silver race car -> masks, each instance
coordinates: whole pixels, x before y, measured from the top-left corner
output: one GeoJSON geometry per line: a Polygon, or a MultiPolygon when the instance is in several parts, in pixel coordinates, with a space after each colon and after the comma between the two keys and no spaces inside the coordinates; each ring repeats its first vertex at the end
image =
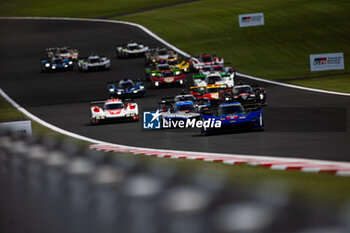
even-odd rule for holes
{"type": "Polygon", "coordinates": [[[78,65],[79,71],[85,72],[83,71],[98,70],[109,70],[110,68],[110,59],[105,56],[99,56],[95,54],[93,54],[89,56],[90,57],[79,59],[78,61],[78,65]]]}
{"type": "Polygon", "coordinates": [[[144,56],[147,51],[149,50],[149,47],[145,46],[142,44],[132,42],[125,45],[117,45],[116,48],[116,54],[118,58],[124,58],[139,57],[144,56]]]}

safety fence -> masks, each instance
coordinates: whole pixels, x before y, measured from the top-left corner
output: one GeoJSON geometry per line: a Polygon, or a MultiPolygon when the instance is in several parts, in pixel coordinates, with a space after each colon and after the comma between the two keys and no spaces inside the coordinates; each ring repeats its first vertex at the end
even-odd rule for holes
{"type": "Polygon", "coordinates": [[[248,186],[235,184],[201,169],[186,173],[181,172],[178,167],[143,162],[132,157],[121,156],[89,150],[67,142],[62,143],[52,138],[35,136],[24,138],[2,133],[0,139],[0,232],[7,233],[139,233],[224,233],[232,232],[243,233],[272,233],[276,232],[319,233],[327,232],[338,233],[350,232],[350,206],[327,206],[295,199],[284,184],[272,181],[256,186],[248,186]]]}

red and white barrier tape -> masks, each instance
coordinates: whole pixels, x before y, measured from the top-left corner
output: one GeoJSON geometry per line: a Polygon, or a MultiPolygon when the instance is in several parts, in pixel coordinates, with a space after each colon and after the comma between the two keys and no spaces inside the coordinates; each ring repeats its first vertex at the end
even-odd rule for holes
{"type": "Polygon", "coordinates": [[[89,148],[94,150],[106,152],[126,152],[134,154],[138,154],[157,157],[179,159],[200,160],[208,162],[221,162],[225,164],[237,165],[238,164],[244,164],[269,168],[273,170],[295,170],[312,173],[332,173],[341,176],[350,176],[350,163],[344,162],[338,162],[317,160],[307,159],[271,157],[266,157],[237,155],[231,154],[233,155],[221,154],[188,152],[176,151],[169,151],[148,149],[105,144],[97,144],[89,146],[89,148]]]}

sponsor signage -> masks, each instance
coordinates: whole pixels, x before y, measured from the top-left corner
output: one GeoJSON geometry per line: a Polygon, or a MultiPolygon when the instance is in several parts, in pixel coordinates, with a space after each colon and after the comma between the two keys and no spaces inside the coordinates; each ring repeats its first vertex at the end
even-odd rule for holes
{"type": "Polygon", "coordinates": [[[344,57],[343,53],[330,53],[328,54],[314,54],[310,55],[310,65],[311,71],[336,70],[343,69],[344,69],[344,57]]]}
{"type": "Polygon", "coordinates": [[[180,128],[203,128],[201,127],[208,128],[220,128],[221,126],[221,121],[218,121],[214,119],[209,119],[204,121],[195,119],[179,120],[174,119],[173,121],[170,117],[170,119],[161,119],[161,113],[158,111],[155,111],[151,112],[144,112],[143,115],[143,128],[146,129],[153,129],[180,128]]]}
{"type": "Polygon", "coordinates": [[[239,26],[242,27],[255,26],[264,25],[264,14],[262,13],[253,13],[251,14],[247,14],[239,15],[239,26]]]}
{"type": "Polygon", "coordinates": [[[30,136],[31,135],[32,135],[31,121],[27,120],[25,121],[20,121],[6,122],[0,123],[0,129],[9,130],[16,133],[16,134],[25,136],[26,135],[30,136]]]}

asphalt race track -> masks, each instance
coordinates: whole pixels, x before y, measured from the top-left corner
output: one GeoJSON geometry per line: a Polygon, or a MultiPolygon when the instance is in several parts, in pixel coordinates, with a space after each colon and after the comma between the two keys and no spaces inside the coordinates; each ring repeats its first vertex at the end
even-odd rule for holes
{"type": "MultiPolygon", "coordinates": [[[[142,130],[142,121],[135,123],[108,124],[97,126],[89,126],[89,101],[107,97],[107,80],[119,80],[126,77],[135,78],[145,78],[144,58],[122,60],[116,59],[114,46],[131,40],[141,42],[151,47],[162,46],[159,42],[137,28],[125,25],[95,22],[28,20],[1,19],[0,24],[0,65],[0,87],[12,98],[31,113],[52,124],[66,130],[99,140],[126,145],[164,149],[244,154],[286,157],[297,157],[345,161],[350,161],[350,137],[349,122],[350,97],[331,95],[278,86],[272,84],[256,82],[241,78],[245,83],[262,85],[267,89],[269,106],[264,110],[265,118],[265,131],[239,131],[203,137],[198,130],[142,130]],[[81,56],[86,56],[93,52],[111,57],[111,71],[83,73],[76,71],[49,73],[40,72],[40,58],[44,56],[45,48],[68,44],[79,50],[81,56]]],[[[160,97],[177,95],[183,88],[164,88],[154,90],[148,88],[145,98],[136,100],[142,109],[155,108],[160,97]]]]}

